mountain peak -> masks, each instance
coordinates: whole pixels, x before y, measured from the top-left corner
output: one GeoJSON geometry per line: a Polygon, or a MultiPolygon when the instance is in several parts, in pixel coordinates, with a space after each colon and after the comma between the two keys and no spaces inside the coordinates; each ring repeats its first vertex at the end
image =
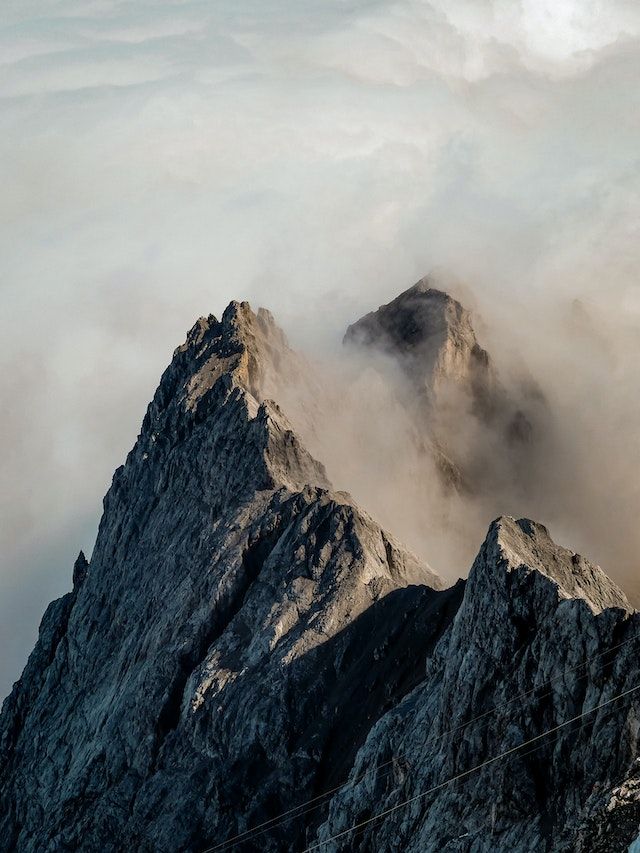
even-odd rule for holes
{"type": "Polygon", "coordinates": [[[344,340],[347,344],[376,349],[398,360],[411,381],[427,402],[431,404],[451,386],[462,388],[477,397],[486,395],[486,389],[494,384],[493,371],[489,355],[478,343],[469,312],[451,295],[433,286],[431,277],[425,276],[390,302],[369,313],[348,327],[344,340]]]}
{"type": "Polygon", "coordinates": [[[408,288],[395,299],[400,300],[410,295],[424,295],[433,300],[445,302],[450,302],[462,307],[459,302],[446,291],[442,289],[432,276],[427,275],[419,279],[415,284],[408,288]]]}
{"type": "Polygon", "coordinates": [[[491,493],[503,476],[519,478],[522,466],[527,464],[535,450],[538,423],[545,423],[544,399],[540,396],[534,405],[524,385],[510,375],[508,387],[502,384],[492,359],[477,339],[470,312],[456,299],[440,287],[441,277],[426,276],[392,300],[348,327],[343,342],[365,352],[382,354],[399,368],[407,382],[394,384],[394,390],[410,413],[419,434],[426,438],[444,487],[462,491],[491,493]],[[497,441],[502,446],[501,465],[496,466],[495,451],[497,441]]]}
{"type": "Polygon", "coordinates": [[[173,360],[176,366],[187,378],[184,400],[188,409],[195,410],[201,400],[213,387],[222,376],[226,376],[260,401],[267,396],[265,383],[288,362],[290,368],[296,357],[289,347],[285,335],[275,322],[270,312],[260,307],[255,314],[247,301],[233,301],[227,306],[219,322],[214,315],[199,318],[188,333],[185,343],[176,349],[173,360]]]}
{"type": "Polygon", "coordinates": [[[419,852],[446,849],[472,851],[570,851],[626,851],[637,834],[640,811],[637,726],[638,712],[637,643],[640,613],[629,612],[626,600],[599,568],[554,543],[545,527],[529,520],[504,517],[492,523],[465,587],[461,604],[427,661],[425,680],[371,730],[348,783],[334,797],[326,823],[316,833],[324,845],[356,825],[362,827],[357,846],[339,849],[419,852]],[[429,790],[429,803],[406,818],[401,804],[420,803],[429,790]],[[362,820],[362,815],[379,815],[374,821],[362,820]],[[397,808],[383,809],[386,803],[401,803],[397,808]],[[448,783],[463,779],[463,788],[448,783]],[[586,725],[574,724],[583,717],[586,725]]]}
{"type": "Polygon", "coordinates": [[[593,564],[583,557],[555,543],[544,525],[524,518],[519,519],[503,516],[492,523],[476,564],[500,568],[508,573],[523,571],[527,574],[536,572],[552,582],[557,588],[559,597],[566,599],[580,599],[586,602],[595,614],[609,608],[619,608],[631,612],[632,608],[625,595],[599,566],[593,564]]]}
{"type": "MultiPolygon", "coordinates": [[[[565,829],[597,785],[621,778],[636,750],[638,712],[622,708],[614,726],[607,711],[577,744],[580,733],[567,731],[561,748],[499,773],[495,760],[551,732],[560,732],[598,691],[631,696],[638,650],[623,639],[637,639],[639,613],[629,617],[625,597],[597,567],[553,543],[545,527],[525,519],[500,518],[492,525],[469,578],[449,588],[343,493],[333,492],[321,465],[308,454],[268,391],[303,367],[268,312],[232,301],[219,321],[212,315],[198,319],[163,375],[134,448],[113,477],[90,564],[81,551],[74,567],[74,590],[48,607],[26,668],[0,712],[0,834],[5,848],[25,853],[47,850],[204,850],[234,838],[254,849],[293,851],[345,836],[341,848],[422,853],[478,833],[473,850],[543,849],[553,832],[574,841],[575,829],[565,829]],[[558,680],[558,671],[617,651],[609,687],[596,671],[558,680]],[[408,819],[385,802],[418,804],[427,789],[437,795],[408,819]],[[328,790],[328,813],[304,807],[328,790]],[[465,777],[465,797],[446,781],[465,777]],[[354,845],[350,828],[361,823],[366,832],[354,845]],[[539,691],[551,672],[555,689],[539,691]],[[373,839],[363,814],[374,815],[373,839]],[[486,822],[494,807],[499,819],[486,822]]],[[[382,317],[400,322],[404,312],[426,339],[444,336],[436,348],[445,362],[464,353],[471,322],[459,303],[421,281],[382,317]]],[[[420,354],[424,340],[405,335],[400,337],[420,354]]]]}
{"type": "Polygon", "coordinates": [[[448,329],[457,326],[470,326],[470,316],[463,306],[448,293],[434,286],[430,276],[425,276],[388,303],[382,305],[375,311],[369,313],[348,327],[345,337],[346,342],[361,344],[385,344],[391,348],[403,350],[411,350],[434,336],[441,335],[448,329]]]}
{"type": "Polygon", "coordinates": [[[330,488],[324,467],[307,452],[278,407],[269,402],[272,392],[285,378],[302,369],[297,355],[290,349],[283,333],[266,310],[253,311],[248,302],[232,301],[219,320],[213,315],[199,318],[188,333],[185,342],[175,350],[171,363],[164,373],[143,422],[141,433],[118,479],[157,474],[159,460],[189,445],[194,459],[209,455],[211,460],[207,481],[216,474],[226,486],[221,495],[225,501],[236,501],[257,490],[282,486],[299,488],[307,484],[330,488]]]}
{"type": "MultiPolygon", "coordinates": [[[[326,784],[328,770],[339,778],[348,770],[374,719],[405,695],[422,675],[424,655],[456,608],[460,592],[448,593],[437,576],[343,495],[332,492],[321,465],[303,448],[278,405],[265,396],[271,370],[286,377],[298,363],[270,314],[233,301],[219,320],[211,315],[198,319],[163,375],[133,450],[114,475],[89,566],[81,553],[74,569],[74,590],[47,610],[31,660],[0,714],[0,833],[5,848],[32,853],[47,849],[106,850],[110,849],[201,850],[237,833],[269,808],[277,811],[326,784]],[[240,815],[236,796],[244,788],[252,800],[240,815]],[[39,772],[49,756],[55,756],[46,775],[39,772]],[[287,780],[278,776],[287,765],[287,780]]],[[[276,834],[263,849],[302,849],[306,826],[299,824],[276,834]]]]}

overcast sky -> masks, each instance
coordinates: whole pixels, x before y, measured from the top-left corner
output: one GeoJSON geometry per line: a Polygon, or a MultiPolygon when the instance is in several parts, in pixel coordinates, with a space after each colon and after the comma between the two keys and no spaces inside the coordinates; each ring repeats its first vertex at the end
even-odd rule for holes
{"type": "Polygon", "coordinates": [[[2,463],[0,478],[0,697],[9,691],[32,646],[47,601],[70,588],[72,564],[81,546],[90,552],[110,476],[135,440],[145,407],[174,348],[199,314],[220,312],[232,297],[271,307],[293,341],[323,346],[338,339],[345,324],[399,292],[433,267],[448,268],[465,281],[495,336],[501,319],[543,311],[551,295],[583,299],[632,322],[638,319],[640,59],[640,4],[635,0],[432,0],[297,0],[137,1],[5,0],[0,23],[0,199],[2,463]]]}

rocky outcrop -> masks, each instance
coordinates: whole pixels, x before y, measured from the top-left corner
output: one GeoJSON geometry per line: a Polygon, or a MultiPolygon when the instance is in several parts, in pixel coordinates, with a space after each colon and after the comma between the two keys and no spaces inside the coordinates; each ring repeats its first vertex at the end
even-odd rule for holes
{"type": "MultiPolygon", "coordinates": [[[[637,660],[640,622],[623,595],[598,567],[553,544],[545,528],[530,521],[503,518],[493,524],[470,574],[459,611],[429,659],[424,683],[379,721],[356,758],[352,785],[346,785],[332,800],[329,818],[318,834],[322,850],[431,851],[576,851],[584,822],[609,800],[608,790],[631,774],[638,751],[640,700],[637,660]],[[393,769],[378,771],[393,756],[393,769]],[[357,834],[349,829],[362,823],[357,834]]],[[[624,850],[633,837],[628,835],[605,849],[624,850]]]]}
{"type": "Polygon", "coordinates": [[[447,400],[457,391],[468,395],[471,404],[478,413],[489,415],[493,407],[496,390],[496,376],[489,354],[478,344],[469,312],[448,294],[434,287],[429,277],[425,277],[387,304],[368,314],[349,327],[345,336],[345,343],[362,347],[372,347],[384,352],[399,362],[422,400],[432,407],[447,405],[447,400]]]}
{"type": "Polygon", "coordinates": [[[436,287],[433,278],[428,275],[391,301],[349,326],[344,339],[345,344],[356,349],[380,353],[399,366],[408,383],[402,399],[426,441],[422,440],[436,462],[443,482],[459,490],[490,491],[495,488],[496,446],[501,446],[501,477],[514,478],[530,454],[535,431],[534,426],[544,412],[544,398],[531,383],[520,383],[515,391],[508,392],[500,381],[490,355],[478,342],[470,313],[453,297],[436,287]]]}
{"type": "MultiPolygon", "coordinates": [[[[363,851],[506,851],[623,850],[637,834],[638,649],[639,617],[600,568],[554,544],[541,524],[504,518],[493,524],[468,579],[446,589],[440,579],[342,492],[334,491],[320,462],[306,451],[271,395],[289,377],[305,369],[268,313],[233,302],[220,319],[200,318],[174,355],[148,408],[137,443],[113,478],[90,562],[81,552],[73,568],[73,590],[47,608],[33,653],[0,714],[0,847],[20,853],[49,851],[199,853],[231,840],[242,851],[358,850],[363,851]]],[[[432,369],[447,372],[456,359],[445,357],[432,369]]]]}
{"type": "MultiPolygon", "coordinates": [[[[175,354],[146,413],[138,442],[112,481],[90,564],[80,555],[74,569],[74,591],[49,607],[42,622],[39,640],[23,675],[6,702],[0,720],[0,831],[8,850],[199,850],[314,792],[317,787],[346,773],[372,722],[418,682],[426,652],[454,611],[457,592],[439,592],[441,581],[342,494],[333,493],[321,465],[303,449],[276,404],[264,399],[264,376],[292,355],[267,312],[252,313],[246,303],[232,303],[219,323],[213,316],[199,320],[175,354]]],[[[280,849],[282,831],[263,841],[259,849],[280,849]]],[[[294,827],[285,833],[292,844],[305,830],[294,827]]]]}

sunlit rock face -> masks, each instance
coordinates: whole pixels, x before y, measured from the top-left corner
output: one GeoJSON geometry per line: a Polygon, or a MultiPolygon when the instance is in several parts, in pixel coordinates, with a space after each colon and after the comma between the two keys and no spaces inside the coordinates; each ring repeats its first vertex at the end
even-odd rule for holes
{"type": "MultiPolygon", "coordinates": [[[[198,853],[245,832],[234,849],[259,851],[342,850],[622,850],[636,835],[638,694],[612,701],[639,681],[637,655],[638,616],[603,571],[555,544],[541,524],[503,517],[492,525],[468,578],[447,589],[439,577],[328,480],[324,468],[305,448],[273,396],[307,370],[268,312],[233,302],[221,318],[201,318],[175,352],[145,415],[138,441],[112,479],[91,560],[80,554],[73,569],[73,590],[46,609],[35,650],[0,715],[0,847],[22,853],[71,850],[106,853],[127,850],[198,853]],[[557,733],[532,753],[518,747],[555,729],[557,733]]],[[[437,405],[446,380],[463,383],[478,404],[498,387],[489,359],[477,343],[467,315],[453,300],[419,285],[383,323],[389,341],[409,341],[401,355],[427,409],[437,405]]]]}

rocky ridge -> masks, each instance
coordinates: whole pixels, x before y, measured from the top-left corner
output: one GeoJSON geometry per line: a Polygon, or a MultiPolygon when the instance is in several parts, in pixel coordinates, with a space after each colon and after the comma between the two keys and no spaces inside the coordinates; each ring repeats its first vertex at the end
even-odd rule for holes
{"type": "Polygon", "coordinates": [[[176,351],[147,412],[137,444],[113,478],[90,565],[80,556],[74,571],[75,590],[49,607],[25,672],[4,705],[0,726],[0,827],[12,850],[197,850],[303,795],[344,767],[366,733],[366,723],[415,682],[413,659],[399,660],[400,649],[424,649],[456,595],[436,593],[442,581],[342,494],[332,492],[322,466],[306,453],[275,403],[262,398],[262,375],[271,365],[292,355],[266,311],[254,315],[246,303],[231,303],[219,323],[213,316],[199,320],[176,351]],[[368,716],[335,733],[351,696],[368,684],[368,716]],[[419,606],[433,613],[424,632],[417,632],[407,619],[419,606]],[[387,655],[388,680],[372,676],[370,663],[387,655]],[[366,625],[376,629],[374,638],[360,636],[366,625]]]}
{"type": "MultiPolygon", "coordinates": [[[[493,524],[470,573],[459,610],[427,662],[426,678],[417,689],[377,723],[355,761],[353,776],[363,780],[343,788],[332,801],[329,819],[320,830],[324,850],[428,851],[560,850],[592,849],[586,842],[599,822],[584,830],[590,815],[606,807],[613,786],[632,772],[637,758],[640,693],[632,693],[622,701],[608,703],[613,697],[639,686],[637,661],[640,618],[629,606],[625,597],[599,568],[553,543],[544,527],[529,521],[503,518],[493,524]],[[386,809],[392,809],[387,818],[365,826],[356,838],[340,832],[386,809]],[[375,770],[393,755],[399,767],[392,776],[375,770]],[[458,782],[438,787],[445,780],[458,778],[458,782]],[[393,810],[406,800],[410,805],[393,810]]],[[[625,850],[631,839],[628,835],[607,849],[625,850]]]]}
{"type": "MultiPolygon", "coordinates": [[[[80,554],[73,569],[73,590],[46,610],[36,646],[0,715],[0,835],[8,851],[186,851],[198,853],[247,831],[232,848],[247,851],[354,850],[605,850],[626,849],[637,834],[638,693],[614,699],[639,684],[636,641],[640,626],[624,595],[597,566],[554,544],[545,528],[528,520],[499,519],[492,525],[468,578],[450,587],[328,481],[322,465],[306,451],[277,404],[269,399],[280,378],[305,369],[268,313],[234,301],[220,318],[200,318],[174,356],[148,409],[135,447],[113,477],[91,561],[80,554]],[[284,823],[274,818],[299,806],[284,823]],[[250,829],[270,820],[255,836],[250,829]]],[[[427,371],[445,374],[459,363],[444,343],[445,357],[425,362],[427,371]]],[[[411,312],[404,300],[390,332],[411,322],[411,312]]],[[[463,317],[460,350],[471,354],[475,345],[463,317]]],[[[456,306],[438,296],[447,317],[461,318],[456,306]]],[[[417,351],[411,347],[412,370],[421,371],[417,351]]],[[[424,298],[424,283],[411,297],[424,298]]]]}

